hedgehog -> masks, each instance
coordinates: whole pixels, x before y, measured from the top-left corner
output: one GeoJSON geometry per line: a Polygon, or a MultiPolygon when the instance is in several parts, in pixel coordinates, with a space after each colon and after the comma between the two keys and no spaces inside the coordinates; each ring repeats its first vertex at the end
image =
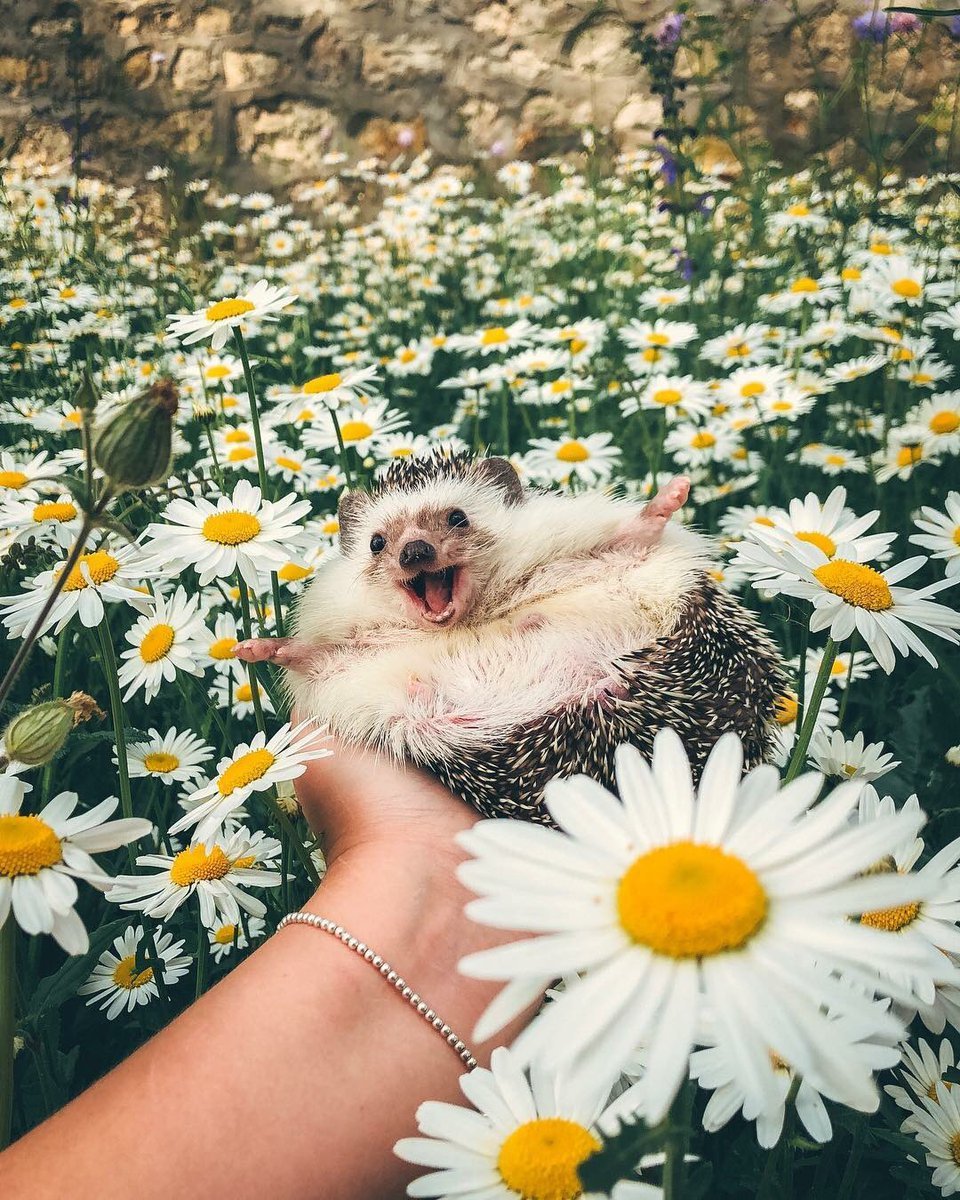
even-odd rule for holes
{"type": "Polygon", "coordinates": [[[247,662],[270,661],[285,668],[289,696],[301,716],[315,716],[342,741],[371,747],[428,770],[479,813],[550,823],[542,795],[549,779],[584,774],[612,786],[616,746],[630,742],[649,757],[657,729],[670,725],[684,742],[696,778],[717,738],[731,729],[742,738],[746,766],[757,765],[771,753],[777,702],[787,682],[777,649],[756,618],[713,580],[708,539],[671,519],[687,499],[689,479],[674,477],[646,505],[594,491],[559,493],[525,487],[507,459],[436,452],[396,461],[371,489],[345,492],[339,503],[340,553],[322,566],[299,602],[291,638],[242,641],[235,652],[247,662]]]}

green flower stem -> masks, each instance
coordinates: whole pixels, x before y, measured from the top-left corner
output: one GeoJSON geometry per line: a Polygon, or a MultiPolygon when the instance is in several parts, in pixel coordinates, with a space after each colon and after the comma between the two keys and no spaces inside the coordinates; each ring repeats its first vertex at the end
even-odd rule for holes
{"type": "MultiPolygon", "coordinates": [[[[60,696],[62,687],[62,679],[65,656],[66,632],[62,631],[57,638],[57,647],[55,657],[52,696],[55,700],[60,696]]],[[[53,770],[53,759],[45,764],[41,778],[40,797],[49,799],[53,770]]]]}
{"type": "Polygon", "coordinates": [[[195,1000],[199,999],[205,989],[207,968],[207,961],[209,953],[209,947],[205,929],[203,924],[199,906],[197,912],[197,969],[195,993],[195,1000]]]}
{"type": "Polygon", "coordinates": [[[847,668],[845,685],[838,715],[838,729],[842,729],[845,715],[853,683],[852,676],[854,665],[854,658],[858,637],[858,631],[854,630],[851,639],[849,651],[849,659],[847,668]]]}
{"type": "Polygon", "coordinates": [[[303,868],[312,887],[316,887],[320,882],[318,873],[310,854],[297,832],[293,823],[277,799],[271,796],[270,803],[281,830],[282,836],[287,842],[303,868]]]}
{"type": "MultiPolygon", "coordinates": [[[[246,663],[248,678],[251,687],[252,699],[257,726],[259,731],[266,734],[266,729],[257,673],[255,663],[246,663]]],[[[242,626],[245,640],[249,640],[252,636],[251,610],[249,593],[245,582],[238,570],[237,575],[238,588],[240,593],[242,626]]]]}
{"type": "Polygon", "coordinates": [[[131,818],[133,814],[132,798],[128,767],[123,709],[118,680],[118,669],[106,614],[97,628],[101,650],[101,661],[110,699],[111,716],[116,741],[121,808],[124,818],[131,818]]]}
{"type": "Polygon", "coordinates": [[[808,709],[804,716],[803,724],[799,731],[797,740],[785,776],[785,782],[789,782],[795,778],[803,768],[817,718],[830,678],[837,651],[837,643],[829,637],[822,661],[813,687],[808,709]]]}
{"type": "MultiPolygon", "coordinates": [[[[265,501],[268,497],[267,479],[260,424],[260,413],[256,389],[243,335],[239,326],[233,328],[234,338],[242,364],[246,388],[250,404],[258,469],[258,476],[262,496],[265,501]]],[[[271,572],[271,584],[274,601],[277,632],[281,637],[284,633],[279,582],[276,572],[271,572]]]]}
{"type": "Polygon", "coordinates": [[[0,931],[0,1151],[10,1144],[12,1128],[14,1073],[15,996],[16,971],[15,967],[16,945],[16,923],[11,911],[0,931]]]}
{"type": "Polygon", "coordinates": [[[329,409],[338,445],[338,455],[347,483],[348,490],[352,490],[355,486],[353,474],[342,433],[338,417],[335,408],[329,409]]]}

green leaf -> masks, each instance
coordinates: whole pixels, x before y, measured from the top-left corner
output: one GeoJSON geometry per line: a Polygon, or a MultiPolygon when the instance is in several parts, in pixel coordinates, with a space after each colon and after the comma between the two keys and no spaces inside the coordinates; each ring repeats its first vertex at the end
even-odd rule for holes
{"type": "Polygon", "coordinates": [[[136,537],[122,522],[111,516],[106,514],[102,514],[97,517],[96,524],[98,528],[106,529],[124,538],[128,543],[133,544],[136,542],[136,537]]]}
{"type": "Polygon", "coordinates": [[[639,1122],[623,1122],[615,1134],[605,1138],[601,1148],[582,1164],[578,1172],[584,1190],[588,1192],[597,1191],[608,1194],[617,1182],[634,1176],[636,1165],[645,1154],[652,1153],[662,1149],[669,1129],[667,1121],[652,1127],[639,1122]]]}

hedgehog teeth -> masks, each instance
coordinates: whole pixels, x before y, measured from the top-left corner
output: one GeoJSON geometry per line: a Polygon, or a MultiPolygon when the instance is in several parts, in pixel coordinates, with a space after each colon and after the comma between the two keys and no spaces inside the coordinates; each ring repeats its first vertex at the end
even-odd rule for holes
{"type": "Polygon", "coordinates": [[[433,621],[443,621],[452,611],[453,592],[458,568],[451,565],[439,571],[433,572],[421,572],[405,582],[404,586],[416,595],[422,607],[424,616],[433,621]]]}

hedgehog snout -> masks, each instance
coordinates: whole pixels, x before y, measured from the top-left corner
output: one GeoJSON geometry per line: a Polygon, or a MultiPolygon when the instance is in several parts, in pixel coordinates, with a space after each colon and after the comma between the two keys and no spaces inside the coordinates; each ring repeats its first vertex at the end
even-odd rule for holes
{"type": "Polygon", "coordinates": [[[398,558],[400,566],[405,568],[420,567],[433,562],[436,558],[436,549],[432,544],[422,539],[414,539],[406,543],[400,551],[398,558]]]}

